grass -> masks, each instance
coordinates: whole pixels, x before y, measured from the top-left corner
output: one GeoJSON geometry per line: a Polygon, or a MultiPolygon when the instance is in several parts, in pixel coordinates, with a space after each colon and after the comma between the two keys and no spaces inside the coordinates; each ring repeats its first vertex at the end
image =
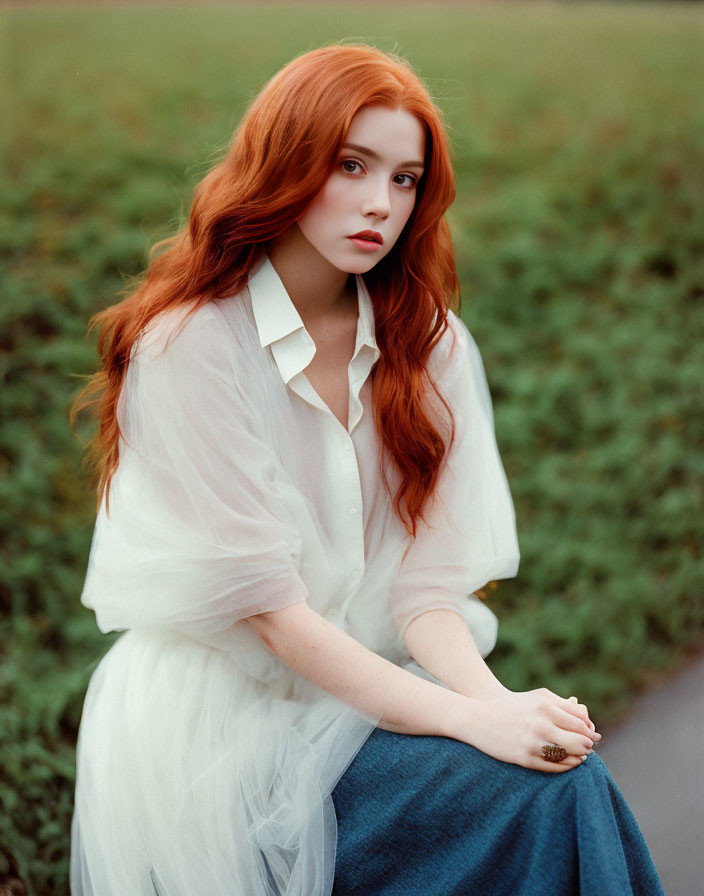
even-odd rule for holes
{"type": "Polygon", "coordinates": [[[87,320],[143,269],[152,242],[172,232],[187,212],[192,187],[217,158],[256,89],[291,56],[338,38],[361,39],[404,54],[423,75],[447,116],[455,152],[459,194],[450,214],[463,290],[463,316],[480,344],[495,400],[498,439],[516,502],[523,559],[519,577],[489,595],[502,626],[491,666],[513,688],[543,685],[584,700],[599,721],[615,717],[651,676],[665,674],[703,637],[704,618],[702,370],[704,366],[704,126],[701,99],[703,14],[695,5],[308,6],[74,7],[0,9],[6,167],[0,198],[2,428],[0,437],[0,882],[14,875],[26,881],[30,894],[66,894],[75,742],[84,690],[95,664],[111,642],[79,602],[93,519],[93,497],[80,467],[80,447],[68,430],[67,408],[81,381],[95,366],[94,344],[84,338],[87,320]]]}

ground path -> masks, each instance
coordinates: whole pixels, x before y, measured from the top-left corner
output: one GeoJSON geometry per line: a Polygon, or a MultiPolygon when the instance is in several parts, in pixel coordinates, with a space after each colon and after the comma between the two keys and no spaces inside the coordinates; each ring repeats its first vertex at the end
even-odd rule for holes
{"type": "Polygon", "coordinates": [[[602,730],[603,741],[598,750],[630,805],[650,848],[667,896],[704,896],[704,656],[700,656],[685,665],[673,678],[636,700],[626,719],[602,730]]]}

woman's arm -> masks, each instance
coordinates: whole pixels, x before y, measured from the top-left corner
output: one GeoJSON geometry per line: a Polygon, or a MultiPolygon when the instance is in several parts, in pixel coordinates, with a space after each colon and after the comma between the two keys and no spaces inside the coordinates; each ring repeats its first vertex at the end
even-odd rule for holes
{"type": "MultiPolygon", "coordinates": [[[[403,637],[409,652],[419,665],[454,691],[467,697],[481,699],[500,698],[511,693],[493,674],[478,651],[471,633],[465,621],[456,611],[449,609],[434,609],[421,614],[411,621],[405,629],[403,637]]],[[[586,722],[595,741],[601,739],[589,717],[586,707],[577,703],[576,698],[569,698],[574,705],[573,712],[586,722]]]]}
{"type": "Polygon", "coordinates": [[[403,639],[410,654],[420,666],[457,693],[473,698],[500,697],[508,692],[491,671],[478,652],[472,635],[465,621],[456,611],[449,609],[434,609],[423,613],[413,619],[404,630],[403,639]]]}
{"type": "Polygon", "coordinates": [[[304,600],[283,609],[248,617],[248,621],[269,648],[291,669],[366,715],[379,720],[378,725],[387,730],[409,734],[439,735],[453,737],[454,721],[463,714],[471,714],[475,702],[410,673],[373,652],[312,610],[304,600]]]}
{"type": "Polygon", "coordinates": [[[311,609],[304,600],[282,609],[248,617],[248,622],[274,653],[291,669],[369,717],[379,719],[378,727],[406,734],[447,736],[467,743],[499,759],[528,767],[557,772],[574,768],[592,746],[591,730],[575,712],[575,705],[546,691],[538,691],[482,700],[466,696],[423,679],[395,665],[371,651],[311,609]],[[553,742],[563,745],[570,755],[561,763],[549,763],[542,758],[541,745],[553,742]]]}

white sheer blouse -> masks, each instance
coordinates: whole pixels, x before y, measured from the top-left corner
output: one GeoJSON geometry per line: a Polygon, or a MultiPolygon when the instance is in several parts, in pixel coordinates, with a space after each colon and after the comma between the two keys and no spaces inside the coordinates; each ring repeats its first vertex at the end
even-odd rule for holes
{"type": "MultiPolygon", "coordinates": [[[[414,617],[436,607],[452,607],[464,616],[483,656],[493,649],[497,618],[472,593],[491,580],[516,575],[518,552],[513,507],[495,441],[490,398],[477,347],[456,315],[431,357],[430,372],[454,412],[457,433],[424,524],[412,540],[396,515],[381,475],[380,446],[371,409],[371,370],[378,357],[372,304],[361,277],[357,278],[359,313],[355,349],[349,368],[349,423],[345,430],[304,375],[316,349],[271,263],[264,256],[241,295],[208,303],[186,317],[186,309],[160,314],[134,347],[119,404],[120,462],[111,487],[109,516],[103,503],[97,519],[82,602],[94,610],[101,631],[126,630],[106,656],[91,680],[80,731],[71,867],[73,895],[95,893],[330,894],[334,864],[335,820],[329,793],[379,719],[367,718],[289,671],[244,622],[247,616],[307,600],[313,609],[379,654],[415,672],[401,634],[414,617]]],[[[393,488],[396,473],[389,466],[385,472],[393,488]]]]}

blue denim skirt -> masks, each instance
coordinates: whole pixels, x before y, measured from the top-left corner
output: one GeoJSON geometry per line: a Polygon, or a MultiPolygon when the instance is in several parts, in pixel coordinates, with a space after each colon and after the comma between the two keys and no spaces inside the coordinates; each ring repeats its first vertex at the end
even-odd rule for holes
{"type": "Polygon", "coordinates": [[[563,773],[545,773],[501,762],[464,743],[442,737],[402,735],[376,728],[337,784],[332,795],[338,823],[338,836],[333,896],[570,896],[577,893],[592,896],[665,896],[643,836],[625,800],[601,759],[594,752],[578,767],[563,773]]]}

